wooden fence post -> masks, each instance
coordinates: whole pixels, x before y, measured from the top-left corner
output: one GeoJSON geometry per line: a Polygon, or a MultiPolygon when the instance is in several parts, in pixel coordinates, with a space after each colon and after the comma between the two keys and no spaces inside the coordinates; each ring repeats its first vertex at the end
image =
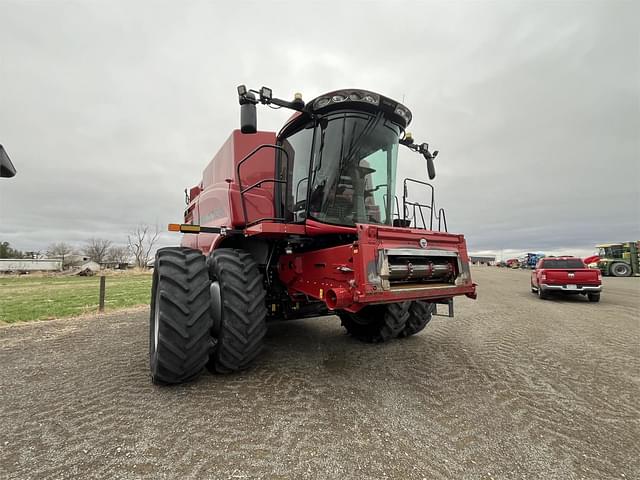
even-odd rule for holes
{"type": "Polygon", "coordinates": [[[101,274],[100,278],[99,297],[99,312],[103,312],[104,310],[105,298],[105,276],[101,274]]]}

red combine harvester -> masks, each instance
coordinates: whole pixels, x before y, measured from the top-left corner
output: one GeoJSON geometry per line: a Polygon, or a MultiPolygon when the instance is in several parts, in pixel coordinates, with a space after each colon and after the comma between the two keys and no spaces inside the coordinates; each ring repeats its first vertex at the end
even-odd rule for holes
{"type": "Polygon", "coordinates": [[[157,253],[153,280],[150,322],[150,364],[153,383],[172,384],[191,380],[205,368],[224,374],[246,368],[261,351],[267,321],[338,314],[348,333],[361,341],[380,342],[419,333],[437,312],[436,304],[448,304],[448,316],[453,316],[453,296],[476,297],[464,236],[447,232],[444,210],[434,211],[434,190],[431,184],[405,178],[402,200],[396,196],[396,173],[399,144],[425,156],[429,178],[435,178],[434,157],[426,143],[416,144],[405,130],[411,120],[411,112],[402,104],[370,91],[351,89],[331,92],[305,104],[298,93],[292,102],[274,98],[270,89],[250,90],[240,85],[241,130],[235,130],[203,172],[202,181],[188,192],[183,224],[170,224],[170,230],[185,233],[181,247],[161,248],[157,253]],[[256,104],[296,111],[279,133],[257,131],[256,104]],[[410,201],[408,186],[428,189],[430,202],[410,201]]]}

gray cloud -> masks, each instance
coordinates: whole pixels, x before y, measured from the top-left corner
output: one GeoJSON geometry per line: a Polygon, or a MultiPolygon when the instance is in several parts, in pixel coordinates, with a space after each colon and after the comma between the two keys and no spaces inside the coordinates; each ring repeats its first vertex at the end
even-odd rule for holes
{"type": "MultiPolygon", "coordinates": [[[[4,2],[0,6],[3,22],[0,34],[0,139],[16,164],[18,176],[0,181],[0,238],[22,249],[42,248],[52,241],[80,242],[97,235],[122,243],[128,230],[138,222],[164,224],[181,219],[184,187],[196,184],[205,165],[239,121],[235,85],[268,86],[285,98],[301,90],[307,99],[333,89],[352,86],[370,89],[403,100],[414,111],[413,135],[441,150],[436,183],[438,203],[447,208],[450,229],[466,233],[471,250],[520,249],[524,250],[585,249],[600,241],[640,238],[640,35],[640,9],[631,2],[530,3],[368,2],[277,3],[265,10],[264,3],[4,2]]],[[[425,173],[422,159],[402,151],[399,177],[425,173]]],[[[277,130],[289,114],[264,109],[259,112],[260,128],[277,130]]],[[[178,242],[172,234],[164,234],[163,243],[178,242]]]]}

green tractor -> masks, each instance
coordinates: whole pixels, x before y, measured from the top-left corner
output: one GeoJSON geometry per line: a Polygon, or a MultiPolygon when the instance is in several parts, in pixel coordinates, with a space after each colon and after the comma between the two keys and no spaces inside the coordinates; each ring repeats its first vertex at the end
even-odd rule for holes
{"type": "Polygon", "coordinates": [[[603,276],[614,276],[619,277],[640,276],[640,241],[626,242],[597,245],[599,258],[598,262],[598,266],[603,276]]]}

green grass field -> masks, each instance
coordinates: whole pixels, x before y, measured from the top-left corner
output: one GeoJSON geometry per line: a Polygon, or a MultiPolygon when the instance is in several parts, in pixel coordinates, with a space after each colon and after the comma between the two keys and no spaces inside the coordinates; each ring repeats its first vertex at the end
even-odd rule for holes
{"type": "MultiPolygon", "coordinates": [[[[99,301],[99,276],[87,277],[72,276],[58,277],[23,276],[15,277],[0,277],[0,321],[6,323],[67,317],[97,312],[99,301]]],[[[106,276],[105,311],[107,311],[149,303],[152,275],[148,273],[122,273],[122,274],[106,276]]]]}

